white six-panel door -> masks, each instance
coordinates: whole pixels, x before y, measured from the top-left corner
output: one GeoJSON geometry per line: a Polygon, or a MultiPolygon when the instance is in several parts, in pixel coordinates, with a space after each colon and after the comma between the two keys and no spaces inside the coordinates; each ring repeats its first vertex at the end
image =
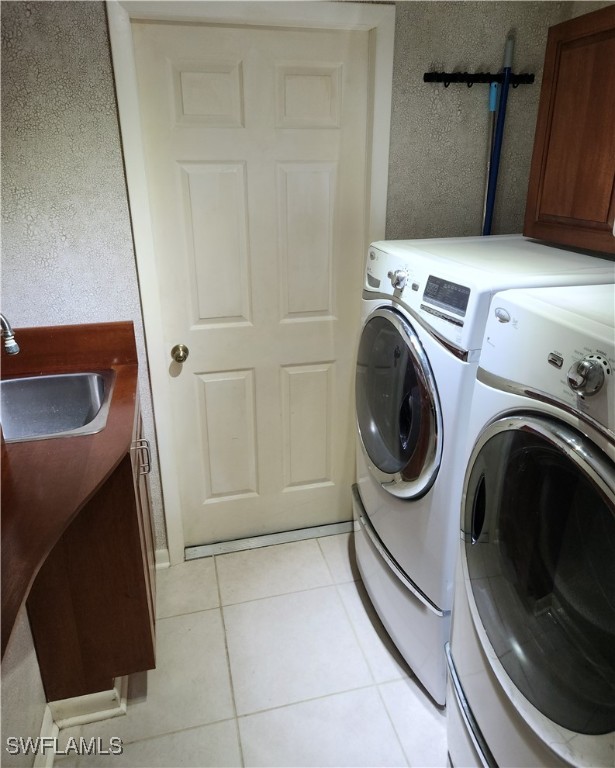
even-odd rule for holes
{"type": "Polygon", "coordinates": [[[168,358],[175,455],[179,472],[184,538],[188,546],[348,520],[351,516],[350,486],[353,480],[354,367],[365,243],[368,99],[368,33],[360,31],[296,29],[155,22],[132,22],[146,167],[165,346],[184,343],[191,352],[181,365],[168,358]]]}

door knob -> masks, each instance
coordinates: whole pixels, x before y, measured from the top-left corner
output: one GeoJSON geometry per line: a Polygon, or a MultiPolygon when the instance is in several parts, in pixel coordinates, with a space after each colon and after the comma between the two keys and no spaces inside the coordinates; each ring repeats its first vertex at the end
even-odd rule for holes
{"type": "Polygon", "coordinates": [[[171,353],[172,358],[178,363],[184,363],[188,357],[189,353],[188,347],[183,344],[177,344],[172,348],[171,353]]]}

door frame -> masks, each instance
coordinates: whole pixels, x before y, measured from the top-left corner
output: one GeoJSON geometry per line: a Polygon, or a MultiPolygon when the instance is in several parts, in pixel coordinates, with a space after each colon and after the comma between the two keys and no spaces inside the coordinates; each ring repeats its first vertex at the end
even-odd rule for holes
{"type": "Polygon", "coordinates": [[[106,5],[131,221],[149,366],[170,563],[176,564],[184,561],[184,541],[177,460],[174,453],[167,351],[160,342],[164,338],[158,277],[155,258],[138,96],[136,67],[130,19],[208,22],[306,28],[358,30],[369,32],[368,150],[371,154],[367,164],[365,253],[370,242],[383,239],[385,234],[395,21],[395,6],[347,2],[202,2],[175,0],[106,0],[106,5]]]}

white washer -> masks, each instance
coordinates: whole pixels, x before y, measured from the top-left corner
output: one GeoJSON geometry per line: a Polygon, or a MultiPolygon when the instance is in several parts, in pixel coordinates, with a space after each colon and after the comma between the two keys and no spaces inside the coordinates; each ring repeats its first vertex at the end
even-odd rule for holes
{"type": "Polygon", "coordinates": [[[458,460],[464,439],[473,384],[492,295],[499,290],[517,287],[614,282],[615,268],[613,262],[537,243],[517,235],[492,237],[378,242],[369,248],[363,295],[363,324],[357,358],[356,390],[358,435],[357,484],[354,495],[357,561],[368,592],[387,630],[410,666],[437,703],[444,704],[446,689],[446,664],[444,646],[449,637],[457,548],[458,515],[464,466],[458,460]]]}
{"type": "Polygon", "coordinates": [[[613,768],[615,754],[615,285],[504,291],[493,299],[471,407],[467,465],[461,508],[461,541],[451,643],[447,650],[450,672],[447,706],[449,755],[452,766],[600,766],[613,768]]]}

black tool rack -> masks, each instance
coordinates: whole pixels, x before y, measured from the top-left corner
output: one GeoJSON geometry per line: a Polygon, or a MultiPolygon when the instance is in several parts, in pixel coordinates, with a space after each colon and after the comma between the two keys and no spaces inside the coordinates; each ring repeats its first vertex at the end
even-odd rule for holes
{"type": "MultiPolygon", "coordinates": [[[[428,82],[443,83],[445,88],[454,83],[465,83],[469,88],[475,83],[502,83],[504,76],[502,72],[498,73],[489,73],[479,72],[475,73],[461,72],[426,72],[423,76],[423,81],[428,82]]],[[[514,89],[519,85],[532,84],[535,78],[534,74],[521,73],[521,74],[510,74],[510,84],[514,89]]]]}

